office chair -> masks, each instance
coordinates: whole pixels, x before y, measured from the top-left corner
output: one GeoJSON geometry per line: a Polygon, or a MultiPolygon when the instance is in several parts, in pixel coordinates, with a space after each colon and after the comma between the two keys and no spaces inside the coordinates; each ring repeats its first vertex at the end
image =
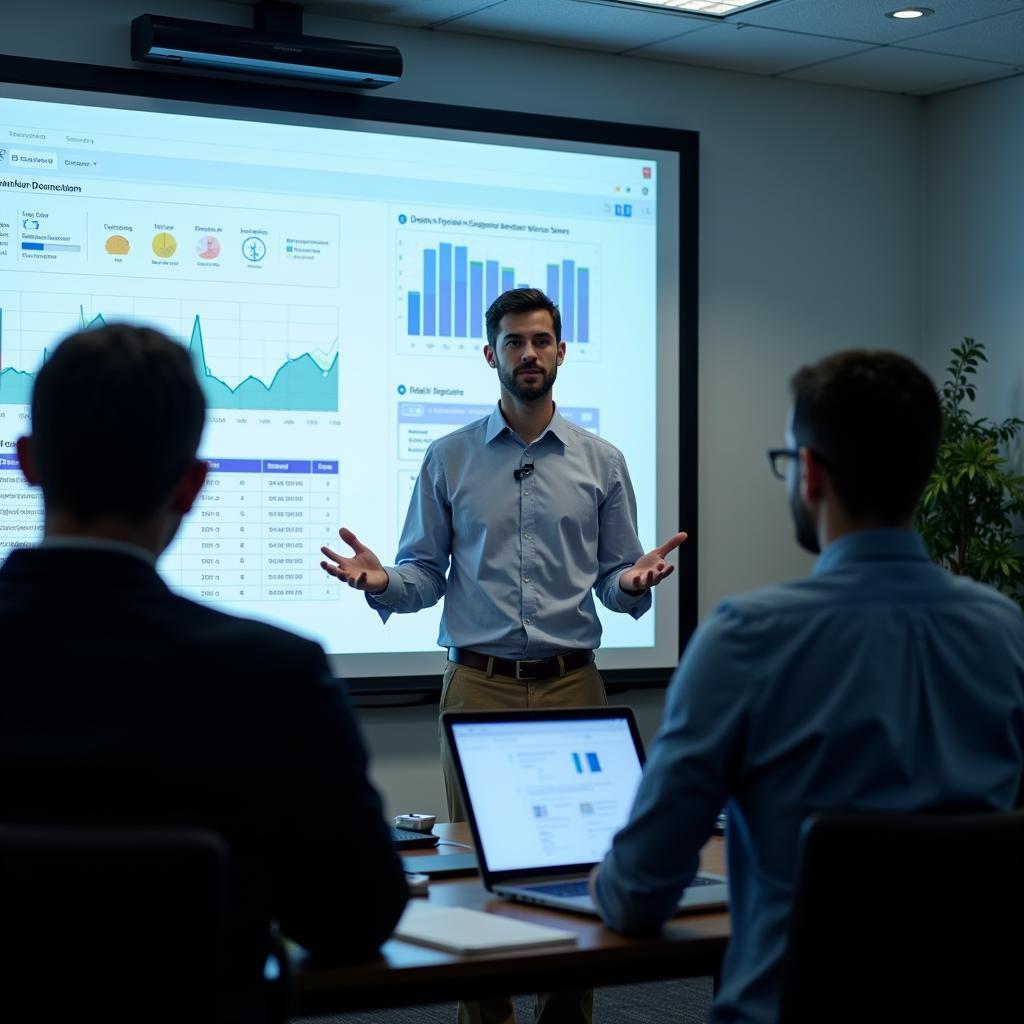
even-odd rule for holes
{"type": "Polygon", "coordinates": [[[803,827],[795,901],[785,965],[779,1024],[854,1024],[926,1021],[1006,1021],[1020,1018],[1024,999],[1019,976],[1022,960],[1021,930],[1024,926],[1024,810],[1015,811],[942,814],[826,813],[810,817],[803,827]]]}
{"type": "Polygon", "coordinates": [[[82,828],[0,824],[0,1018],[30,1022],[68,1021],[83,1016],[106,1021],[212,1024],[223,1020],[224,970],[228,857],[225,841],[213,833],[190,829],[82,828]]]}

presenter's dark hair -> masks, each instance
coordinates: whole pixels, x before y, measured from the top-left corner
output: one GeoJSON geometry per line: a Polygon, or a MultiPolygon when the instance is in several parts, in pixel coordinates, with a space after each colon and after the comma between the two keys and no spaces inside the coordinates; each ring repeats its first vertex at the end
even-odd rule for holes
{"type": "Polygon", "coordinates": [[[197,451],[205,416],[205,400],[186,349],[156,330],[124,324],[110,324],[74,334],[59,344],[37,374],[31,404],[33,445],[37,471],[47,506],[72,514],[83,524],[107,516],[140,523],[156,511],[181,478],[197,451]]]}
{"type": "Polygon", "coordinates": [[[876,518],[889,526],[905,521],[912,513],[935,464],[942,428],[941,406],[934,384],[910,359],[893,352],[861,350],[842,351],[797,372],[791,382],[793,398],[793,431],[797,444],[818,453],[830,475],[840,501],[851,516],[876,518]]]}
{"type": "Polygon", "coordinates": [[[485,316],[487,340],[493,348],[499,335],[501,319],[507,314],[532,312],[536,310],[546,310],[552,315],[556,342],[561,340],[561,319],[559,309],[544,292],[538,289],[528,288],[520,288],[507,291],[497,297],[487,310],[485,316]]]}

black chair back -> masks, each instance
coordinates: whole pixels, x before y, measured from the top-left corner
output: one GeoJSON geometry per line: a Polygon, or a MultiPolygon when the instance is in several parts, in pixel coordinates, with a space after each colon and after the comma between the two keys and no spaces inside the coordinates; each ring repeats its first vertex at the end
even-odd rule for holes
{"type": "Polygon", "coordinates": [[[814,816],[805,824],[779,1017],[780,1024],[836,1024],[935,1021],[1010,1021],[1024,1014],[1017,975],[1024,957],[1024,811],[998,813],[908,814],[831,813],[814,816]]]}
{"type": "Polygon", "coordinates": [[[89,1018],[109,1022],[134,1021],[208,1024],[223,1020],[226,908],[228,857],[226,845],[218,835],[199,830],[56,827],[6,824],[0,828],[0,1017],[35,1022],[89,1018]]]}

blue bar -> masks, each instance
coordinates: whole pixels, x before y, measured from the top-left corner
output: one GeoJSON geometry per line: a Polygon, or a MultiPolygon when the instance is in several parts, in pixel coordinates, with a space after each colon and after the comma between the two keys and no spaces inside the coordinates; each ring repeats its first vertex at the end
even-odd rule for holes
{"type": "Polygon", "coordinates": [[[583,770],[581,760],[578,753],[573,752],[572,756],[575,766],[577,772],[582,774],[583,770]]]}
{"type": "Polygon", "coordinates": [[[16,454],[0,453],[0,471],[20,471],[20,462],[16,454]]]}
{"type": "Polygon", "coordinates": [[[483,262],[473,261],[470,264],[470,336],[474,338],[483,338],[483,262]]]}
{"type": "Polygon", "coordinates": [[[436,250],[430,249],[425,249],[423,254],[424,258],[423,307],[423,333],[427,336],[434,336],[436,332],[435,322],[436,310],[436,291],[437,269],[436,250]]]}
{"type": "Polygon", "coordinates": [[[486,302],[488,307],[496,300],[499,294],[499,266],[498,261],[490,260],[486,260],[486,302]]]}
{"type": "Polygon", "coordinates": [[[451,337],[452,268],[452,247],[450,243],[441,243],[439,247],[439,290],[438,335],[444,337],[451,337]]]}
{"type": "Polygon", "coordinates": [[[407,297],[408,298],[407,331],[409,335],[420,335],[420,292],[409,291],[407,297]]]}
{"type": "Polygon", "coordinates": [[[577,279],[577,341],[586,344],[589,340],[589,268],[579,268],[577,279]]]}
{"type": "Polygon", "coordinates": [[[575,322],[574,318],[575,298],[575,265],[573,260],[562,260],[562,275],[563,301],[560,307],[562,322],[562,339],[568,341],[575,341],[575,322]]]}
{"type": "Polygon", "coordinates": [[[23,242],[21,246],[23,250],[38,251],[42,251],[44,247],[43,243],[23,242]]]}
{"type": "Polygon", "coordinates": [[[515,287],[514,282],[514,268],[504,268],[503,266],[501,273],[501,288],[503,292],[511,290],[515,287]]]}
{"type": "Polygon", "coordinates": [[[548,297],[553,303],[557,305],[559,301],[559,265],[550,263],[547,267],[547,289],[546,293],[548,297]]]}
{"type": "Polygon", "coordinates": [[[586,755],[587,761],[591,772],[601,772],[601,767],[598,756],[595,752],[587,752],[586,755]]]}
{"type": "Polygon", "coordinates": [[[339,464],[338,460],[315,460],[312,464],[312,470],[313,474],[324,474],[337,475],[339,472],[339,464]]]}
{"type": "Polygon", "coordinates": [[[262,461],[258,459],[205,459],[211,472],[262,473],[262,461]]]}
{"type": "Polygon", "coordinates": [[[466,246],[455,246],[455,312],[454,316],[455,328],[454,333],[456,337],[466,337],[467,331],[466,301],[467,297],[467,271],[468,251],[466,246]]]}
{"type": "Polygon", "coordinates": [[[263,460],[263,473],[311,473],[311,460],[263,460]]]}

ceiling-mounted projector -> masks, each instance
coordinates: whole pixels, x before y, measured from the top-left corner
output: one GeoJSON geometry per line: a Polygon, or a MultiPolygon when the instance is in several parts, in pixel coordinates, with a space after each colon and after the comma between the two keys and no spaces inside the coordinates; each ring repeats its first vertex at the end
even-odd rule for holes
{"type": "Polygon", "coordinates": [[[306,35],[229,26],[153,15],[141,15],[131,22],[131,55],[133,60],[165,64],[313,79],[363,88],[378,88],[398,81],[404,67],[399,49],[391,46],[360,43],[306,35]]]}

